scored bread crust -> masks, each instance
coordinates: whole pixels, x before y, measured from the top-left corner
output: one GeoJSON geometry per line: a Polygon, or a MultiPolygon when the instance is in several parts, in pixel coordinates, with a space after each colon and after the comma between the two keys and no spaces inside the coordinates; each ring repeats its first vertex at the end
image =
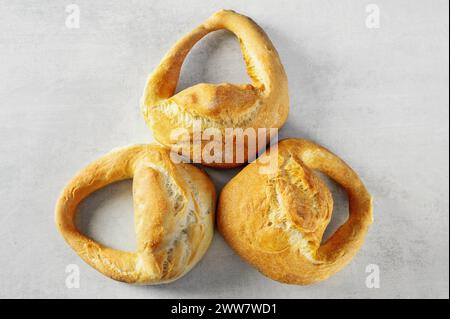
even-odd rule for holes
{"type": "Polygon", "coordinates": [[[359,177],[345,162],[323,147],[302,139],[286,139],[273,147],[257,160],[246,167],[225,186],[220,195],[217,213],[218,230],[230,246],[245,260],[265,275],[280,282],[305,285],[326,279],[340,270],[350,261],[362,245],[368,228],[372,221],[372,199],[359,177]],[[331,193],[325,184],[313,170],[317,170],[327,175],[343,187],[348,194],[349,206],[349,219],[325,243],[321,243],[323,234],[331,218],[333,206],[331,193]],[[264,167],[272,160],[278,160],[276,169],[271,172],[263,173],[264,167]]]}
{"type": "MultiPolygon", "coordinates": [[[[159,142],[168,147],[186,144],[192,145],[194,121],[202,124],[202,132],[209,127],[222,132],[222,157],[233,150],[224,147],[224,128],[251,128],[255,131],[259,128],[279,128],[286,122],[289,107],[288,86],[287,77],[277,51],[263,30],[251,19],[233,11],[223,10],[216,13],[176,43],[168,52],[148,79],[141,102],[141,109],[146,122],[159,142]],[[224,83],[218,84],[200,83],[175,94],[182,64],[192,47],[207,34],[220,29],[230,30],[239,41],[251,84],[234,84],[224,83]],[[185,129],[189,133],[183,138],[171,137],[171,133],[179,128],[185,129]]],[[[242,165],[250,158],[254,158],[258,150],[248,146],[247,140],[243,142],[244,162],[239,162],[234,155],[231,163],[223,160],[218,163],[205,161],[202,157],[202,164],[213,167],[226,168],[242,165]]],[[[259,149],[266,145],[270,137],[268,133],[259,137],[259,149]]],[[[209,141],[210,137],[201,139],[201,150],[209,141]]],[[[192,147],[190,156],[193,160],[192,147]]]]}
{"type": "Polygon", "coordinates": [[[56,226],[67,242],[84,261],[105,275],[119,281],[140,284],[155,284],[171,282],[183,276],[200,260],[208,248],[213,236],[215,207],[215,188],[207,174],[195,166],[188,164],[174,164],[171,160],[169,151],[157,145],[135,145],[113,151],[95,161],[80,171],[64,188],[57,202],[56,209],[56,226]],[[109,248],[81,234],[74,223],[79,203],[91,193],[111,183],[129,178],[133,178],[134,221],[137,240],[137,252],[127,252],[109,248]]]}

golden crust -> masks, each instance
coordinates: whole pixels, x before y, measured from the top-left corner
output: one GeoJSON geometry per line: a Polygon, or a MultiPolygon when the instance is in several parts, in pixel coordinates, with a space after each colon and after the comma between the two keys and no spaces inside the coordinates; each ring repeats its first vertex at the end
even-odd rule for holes
{"type": "Polygon", "coordinates": [[[244,259],[265,275],[277,281],[293,284],[309,284],[326,279],[340,270],[351,260],[363,243],[364,238],[372,219],[372,199],[359,177],[347,164],[323,147],[302,139],[287,139],[282,141],[257,160],[246,167],[225,186],[220,195],[217,213],[218,229],[230,246],[244,259]],[[330,192],[313,170],[321,171],[341,185],[348,192],[349,204],[349,219],[325,243],[321,243],[323,233],[330,220],[333,204],[330,192]],[[276,170],[269,174],[262,174],[260,169],[270,160],[278,159],[276,170]]]}
{"type": "Polygon", "coordinates": [[[98,159],[79,172],[66,186],[58,199],[56,207],[56,226],[67,242],[84,261],[108,277],[129,283],[144,284],[155,284],[171,282],[186,274],[203,256],[212,240],[214,229],[215,189],[207,174],[190,164],[172,164],[168,150],[155,145],[136,145],[114,151],[98,159]],[[137,252],[124,252],[107,247],[81,234],[76,227],[74,222],[78,204],[91,193],[111,183],[133,177],[134,220],[137,237],[137,252]]]}
{"type": "MultiPolygon", "coordinates": [[[[203,131],[207,128],[216,128],[222,131],[226,128],[252,128],[256,130],[260,128],[280,128],[287,119],[289,104],[287,78],[276,49],[262,29],[250,18],[231,11],[222,10],[216,13],[176,43],[174,47],[169,51],[149,78],[142,98],[141,107],[145,120],[153,132],[155,138],[165,146],[171,147],[179,141],[170,139],[171,132],[178,128],[186,129],[190,135],[183,142],[192,142],[193,121],[200,121],[203,131]],[[193,86],[175,94],[182,64],[192,47],[207,34],[220,29],[226,29],[234,33],[240,42],[243,55],[252,84],[237,85],[225,83],[219,84],[208,84],[204,83],[193,86]]],[[[203,165],[225,168],[238,166],[242,164],[235,160],[231,163],[210,163],[202,160],[203,165]]],[[[222,146],[223,156],[231,150],[222,146]]],[[[246,142],[244,147],[246,151],[244,161],[248,159],[247,153],[248,149],[246,142]]],[[[250,158],[256,155],[256,151],[251,150],[250,158]]],[[[202,149],[208,141],[202,141],[202,149]]],[[[265,146],[269,139],[267,135],[265,146]]]]}

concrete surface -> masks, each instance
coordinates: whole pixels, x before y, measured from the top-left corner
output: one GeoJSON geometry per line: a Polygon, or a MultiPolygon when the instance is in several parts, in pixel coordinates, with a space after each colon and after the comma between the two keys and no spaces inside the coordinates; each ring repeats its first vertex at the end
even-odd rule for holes
{"type": "MultiPolygon", "coordinates": [[[[50,297],[69,298],[84,297],[169,298],[197,297],[278,298],[382,298],[449,297],[449,188],[448,1],[375,0],[327,1],[189,1],[75,1],[80,10],[80,28],[68,28],[66,8],[70,1],[0,1],[0,278],[0,297],[50,297]],[[89,267],[64,243],[53,224],[53,208],[60,190],[78,169],[115,147],[152,140],[139,111],[138,103],[147,76],[174,42],[219,8],[231,8],[253,17],[268,33],[279,52],[289,77],[291,104],[289,121],[281,132],[282,136],[305,137],[327,146],[347,161],[361,176],[374,197],[374,222],[363,249],[346,269],[325,282],[307,287],[283,285],[265,278],[238,258],[217,233],[209,251],[200,264],[183,279],[166,286],[135,287],[109,280],[89,267]],[[66,266],[76,264],[80,272],[80,288],[66,287],[66,266]],[[373,263],[379,267],[380,288],[368,288],[366,284],[373,263]],[[380,11],[379,27],[374,23],[372,2],[380,11]]],[[[87,234],[116,248],[134,249],[130,182],[121,182],[95,194],[80,207],[80,226],[87,234]]],[[[183,71],[180,89],[198,82],[247,81],[238,43],[227,32],[217,32],[201,42],[190,55],[183,71]]],[[[336,206],[332,229],[345,219],[345,195],[334,187],[336,206]]],[[[210,171],[219,189],[238,171],[210,171]]]]}

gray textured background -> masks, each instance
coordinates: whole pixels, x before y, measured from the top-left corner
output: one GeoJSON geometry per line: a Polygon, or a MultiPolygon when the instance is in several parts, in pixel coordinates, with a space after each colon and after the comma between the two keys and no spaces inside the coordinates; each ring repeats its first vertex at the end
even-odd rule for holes
{"type": "MultiPolygon", "coordinates": [[[[82,11],[80,29],[68,29],[65,25],[67,1],[0,1],[0,297],[127,297],[131,298],[186,297],[275,297],[279,298],[360,297],[449,297],[449,188],[448,1],[375,0],[371,1],[189,1],[76,1],[82,11]],[[361,176],[374,197],[374,222],[363,248],[348,267],[327,281],[308,287],[282,285],[265,278],[238,258],[217,233],[208,254],[195,269],[179,281],[165,286],[135,287],[109,280],[88,266],[64,243],[53,224],[54,204],[61,189],[77,170],[115,147],[151,141],[151,137],[139,112],[138,103],[147,76],[174,42],[219,8],[231,8],[253,17],[268,33],[278,50],[289,76],[291,104],[290,118],[280,135],[309,138],[326,146],[344,158],[361,176]],[[380,29],[368,29],[365,24],[366,4],[376,3],[382,12],[380,29]],[[81,272],[81,288],[68,290],[65,285],[67,264],[78,264],[81,272]],[[380,266],[381,288],[369,289],[365,284],[367,264],[380,266]]],[[[80,224],[84,232],[115,248],[134,249],[131,182],[122,182],[95,193],[80,207],[80,224]]],[[[233,37],[224,31],[209,36],[195,48],[184,67],[180,89],[198,82],[247,81],[238,45],[233,37]]],[[[332,229],[345,219],[345,197],[339,189],[333,188],[337,204],[332,229]]],[[[219,189],[237,170],[227,173],[209,170],[219,189]]]]}

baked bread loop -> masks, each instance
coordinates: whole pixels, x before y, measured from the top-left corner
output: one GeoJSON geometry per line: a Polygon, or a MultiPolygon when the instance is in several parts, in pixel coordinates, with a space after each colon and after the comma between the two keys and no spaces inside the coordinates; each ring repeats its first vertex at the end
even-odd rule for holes
{"type": "Polygon", "coordinates": [[[212,240],[214,228],[215,188],[207,174],[190,164],[173,164],[168,151],[156,145],[136,145],[111,152],[95,161],[76,175],[64,189],[57,202],[56,209],[56,225],[67,242],[84,261],[108,277],[129,283],[144,284],[155,284],[171,282],[187,273],[203,256],[212,240]],[[91,193],[111,183],[133,177],[134,220],[137,237],[137,252],[127,252],[109,248],[87,237],[79,232],[74,222],[78,204],[91,193]]]}
{"type": "Polygon", "coordinates": [[[282,141],[257,160],[246,167],[224,187],[220,195],[217,214],[219,231],[232,248],[244,259],[265,275],[277,281],[293,284],[310,284],[327,278],[339,271],[348,263],[360,248],[372,219],[372,199],[359,177],[346,163],[326,149],[314,143],[300,139],[287,139],[282,141]],[[325,243],[321,243],[323,234],[331,218],[333,206],[332,195],[323,181],[315,174],[314,169],[324,173],[343,187],[348,194],[349,204],[349,218],[325,243]],[[261,170],[269,160],[278,161],[273,171],[264,175],[261,170]]]}
{"type": "MultiPolygon", "coordinates": [[[[280,128],[285,122],[288,114],[289,104],[287,78],[276,49],[262,29],[251,19],[235,12],[222,10],[216,13],[180,40],[169,51],[148,79],[141,103],[142,113],[155,138],[165,146],[171,147],[178,143],[180,145],[192,144],[194,122],[200,123],[202,132],[208,128],[215,128],[222,132],[223,137],[225,128],[252,128],[256,130],[260,128],[280,128]],[[230,30],[238,38],[251,82],[251,84],[233,84],[225,83],[217,84],[203,83],[195,85],[175,94],[182,64],[192,47],[207,34],[220,29],[230,30]],[[189,132],[185,138],[171,138],[171,133],[180,127],[189,132]]],[[[243,164],[231,153],[232,161],[209,162],[202,159],[202,163],[207,166],[227,168],[243,164]]],[[[244,163],[248,158],[248,149],[250,149],[250,159],[258,152],[245,141],[244,145],[239,147],[244,149],[244,163]]],[[[224,148],[224,137],[221,142],[223,158],[231,158],[225,154],[233,148],[224,148]]],[[[201,148],[211,139],[203,136],[201,148]]],[[[266,134],[264,143],[259,143],[266,145],[269,138],[266,134]]]]}

